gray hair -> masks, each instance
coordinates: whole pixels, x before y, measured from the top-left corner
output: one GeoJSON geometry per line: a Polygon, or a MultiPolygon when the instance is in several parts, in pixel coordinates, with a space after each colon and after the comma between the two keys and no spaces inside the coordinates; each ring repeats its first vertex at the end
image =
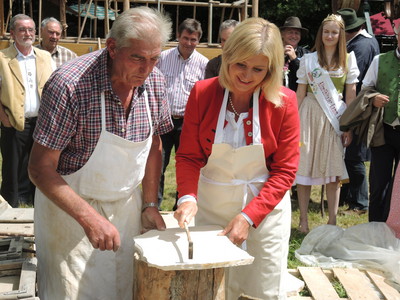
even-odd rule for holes
{"type": "Polygon", "coordinates": [[[170,39],[172,28],[172,23],[169,17],[154,9],[144,6],[132,8],[124,12],[115,20],[107,37],[115,39],[117,48],[128,47],[130,39],[145,40],[159,38],[162,47],[170,39]]]}
{"type": "Polygon", "coordinates": [[[45,18],[41,23],[41,28],[47,27],[45,26],[49,23],[57,23],[60,27],[62,30],[62,25],[56,18],[52,17],[47,17],[49,18],[45,18]]]}
{"type": "Polygon", "coordinates": [[[30,17],[24,14],[16,14],[10,21],[10,30],[15,30],[15,25],[17,21],[24,20],[31,20],[33,23],[35,28],[35,23],[33,19],[30,17]]]}
{"type": "Polygon", "coordinates": [[[235,28],[239,23],[239,21],[232,19],[228,19],[221,23],[219,30],[219,34],[221,34],[221,32],[227,29],[231,28],[235,28]]]}

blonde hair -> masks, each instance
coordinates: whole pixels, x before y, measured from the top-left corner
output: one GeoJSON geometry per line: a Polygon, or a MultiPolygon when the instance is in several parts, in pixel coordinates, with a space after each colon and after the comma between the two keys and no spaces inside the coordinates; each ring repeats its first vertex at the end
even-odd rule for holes
{"type": "Polygon", "coordinates": [[[284,51],[280,32],[277,26],[267,20],[260,18],[248,18],[237,26],[230,36],[225,45],[222,57],[222,62],[219,79],[220,84],[225,88],[232,90],[233,85],[229,73],[229,66],[236,63],[245,61],[253,56],[261,54],[267,57],[268,61],[267,65],[268,71],[264,79],[259,86],[264,93],[267,100],[278,106],[282,106],[282,95],[280,92],[282,82],[284,59],[284,51]]]}
{"type": "Polygon", "coordinates": [[[322,22],[317,33],[315,44],[313,50],[317,50],[318,60],[319,64],[323,67],[328,70],[336,70],[342,68],[347,73],[347,52],[345,34],[345,25],[343,20],[341,16],[333,14],[326,17],[322,22]],[[333,22],[337,24],[340,28],[339,33],[339,40],[334,54],[331,62],[329,65],[328,63],[322,39],[323,29],[324,25],[329,22],[333,22]]]}

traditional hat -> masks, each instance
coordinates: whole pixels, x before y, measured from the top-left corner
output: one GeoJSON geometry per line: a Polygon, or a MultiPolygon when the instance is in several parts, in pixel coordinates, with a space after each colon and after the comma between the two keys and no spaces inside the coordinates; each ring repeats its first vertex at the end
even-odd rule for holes
{"type": "Polygon", "coordinates": [[[308,34],[308,29],[302,27],[300,20],[298,17],[291,16],[286,19],[283,26],[280,27],[281,31],[282,30],[286,28],[291,28],[300,29],[303,36],[304,35],[308,34]]]}
{"type": "Polygon", "coordinates": [[[354,9],[350,8],[345,8],[337,11],[338,14],[342,17],[345,24],[345,31],[348,31],[356,28],[361,26],[362,25],[366,22],[365,18],[357,17],[356,11],[354,9]]]}

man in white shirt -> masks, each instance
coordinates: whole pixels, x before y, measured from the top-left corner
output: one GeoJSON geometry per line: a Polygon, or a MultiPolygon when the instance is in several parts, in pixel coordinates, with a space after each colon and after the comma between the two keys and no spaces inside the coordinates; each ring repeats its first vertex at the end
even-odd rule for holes
{"type": "Polygon", "coordinates": [[[400,49],[399,27],[395,28],[398,44],[397,49],[375,56],[364,78],[362,88],[369,87],[380,93],[371,100],[375,110],[383,107],[383,121],[384,145],[375,147],[371,147],[370,184],[369,221],[385,222],[389,214],[393,176],[399,161],[400,149],[400,111],[399,96],[400,68],[400,49]]]}
{"type": "Polygon", "coordinates": [[[34,186],[29,179],[27,169],[30,151],[33,143],[32,134],[35,127],[40,101],[41,94],[45,83],[50,76],[55,67],[50,55],[47,51],[40,50],[32,46],[35,39],[35,22],[28,16],[19,13],[10,20],[10,34],[14,41],[10,47],[0,51],[0,82],[1,86],[0,97],[0,117],[1,127],[0,146],[2,157],[2,180],[0,194],[13,207],[17,207],[21,204],[33,204],[34,186]]]}
{"type": "Polygon", "coordinates": [[[201,23],[194,19],[186,19],[180,24],[177,35],[178,45],[177,47],[163,51],[157,66],[165,76],[167,88],[167,97],[169,102],[172,121],[174,125],[174,129],[170,132],[161,136],[163,147],[163,164],[158,199],[159,205],[161,205],[164,188],[164,173],[169,163],[171,151],[174,146],[175,152],[178,150],[181,131],[186,104],[191,90],[197,81],[204,79],[205,69],[208,62],[208,59],[196,50],[202,35],[201,23]]]}

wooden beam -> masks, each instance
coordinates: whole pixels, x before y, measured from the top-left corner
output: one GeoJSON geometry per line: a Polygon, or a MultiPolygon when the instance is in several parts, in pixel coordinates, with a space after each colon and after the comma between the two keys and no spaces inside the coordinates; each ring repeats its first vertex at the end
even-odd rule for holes
{"type": "Polygon", "coordinates": [[[254,17],[258,17],[259,15],[259,4],[258,0],[253,0],[252,3],[253,7],[252,8],[252,16],[254,17]]]}
{"type": "Polygon", "coordinates": [[[4,13],[4,1],[0,1],[0,36],[4,36],[5,34],[4,13]]]}

